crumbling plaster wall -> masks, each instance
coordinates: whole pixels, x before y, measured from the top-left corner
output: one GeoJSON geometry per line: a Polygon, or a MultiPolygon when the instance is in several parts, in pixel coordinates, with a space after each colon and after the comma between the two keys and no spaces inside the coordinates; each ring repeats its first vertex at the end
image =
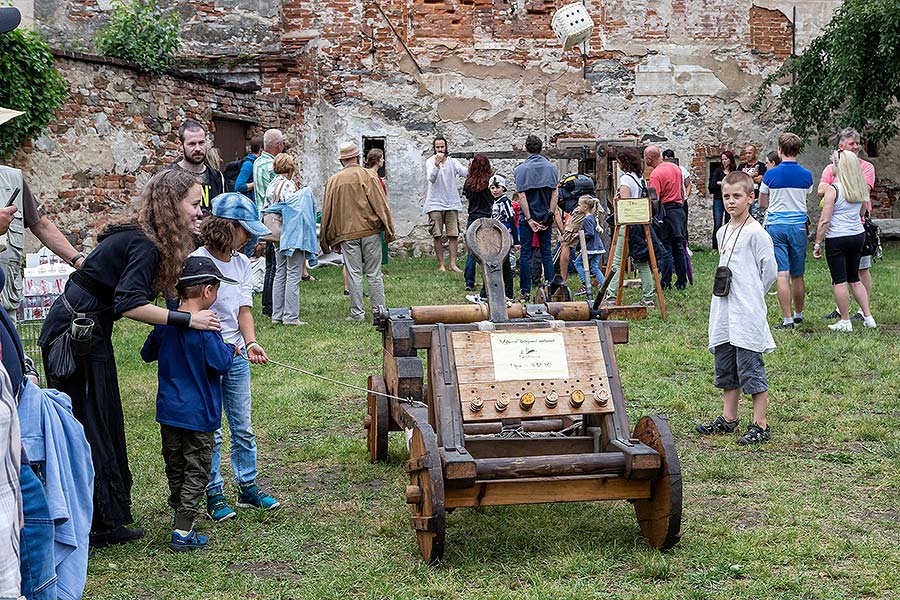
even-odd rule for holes
{"type": "MultiPolygon", "coordinates": [[[[379,7],[368,0],[261,0],[209,0],[199,3],[182,0],[163,0],[183,15],[186,56],[255,57],[262,94],[290,97],[296,104],[288,134],[300,159],[302,180],[321,198],[325,180],[339,168],[334,154],[341,141],[371,136],[386,138],[389,197],[403,245],[426,249],[429,244],[420,210],[425,185],[424,162],[436,133],[448,137],[452,150],[508,150],[520,146],[528,133],[540,134],[547,142],[569,136],[608,139],[630,136],[674,150],[694,178],[691,218],[692,241],[708,242],[712,203],[706,196],[707,160],[752,141],[764,152],[772,148],[783,127],[777,114],[755,115],[750,109],[755,89],[791,52],[792,6],[796,5],[798,51],[823,28],[839,0],[724,2],[709,0],[588,0],[584,3],[596,25],[582,57],[577,48],[564,52],[553,36],[549,23],[560,2],[553,0],[382,0],[379,7]]],[[[96,26],[110,10],[107,0],[34,0],[40,27],[50,34],[96,26]]],[[[881,182],[898,181],[894,147],[875,160],[881,182]]],[[[803,157],[815,173],[825,165],[827,151],[814,149],[803,157]]],[[[494,167],[509,177],[516,161],[498,161],[494,167]]],[[[893,210],[894,191],[885,194],[882,212],[893,210]]],[[[273,125],[262,109],[260,127],[273,125]]],[[[253,60],[248,60],[242,77],[253,70],[253,60]]],[[[174,158],[177,147],[165,151],[174,158]]]]}

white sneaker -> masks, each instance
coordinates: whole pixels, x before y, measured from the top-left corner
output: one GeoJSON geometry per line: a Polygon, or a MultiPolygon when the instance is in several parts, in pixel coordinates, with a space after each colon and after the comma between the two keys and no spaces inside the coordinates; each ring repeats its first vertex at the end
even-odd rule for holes
{"type": "Polygon", "coordinates": [[[874,328],[878,327],[873,317],[871,315],[869,316],[864,318],[863,322],[865,327],[870,328],[874,328]]]}
{"type": "Polygon", "coordinates": [[[482,304],[485,302],[479,295],[475,294],[465,295],[467,301],[474,304],[482,304]]]}
{"type": "Polygon", "coordinates": [[[852,322],[849,320],[841,320],[827,327],[833,331],[849,332],[853,332],[852,322]]]}

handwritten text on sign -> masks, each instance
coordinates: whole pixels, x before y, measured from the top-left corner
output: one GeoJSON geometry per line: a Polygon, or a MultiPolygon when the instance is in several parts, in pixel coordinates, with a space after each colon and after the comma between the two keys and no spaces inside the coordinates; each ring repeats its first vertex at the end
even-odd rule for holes
{"type": "Polygon", "coordinates": [[[495,379],[501,381],[536,379],[568,379],[569,373],[564,341],[562,333],[495,333],[490,335],[494,367],[495,379]]]}

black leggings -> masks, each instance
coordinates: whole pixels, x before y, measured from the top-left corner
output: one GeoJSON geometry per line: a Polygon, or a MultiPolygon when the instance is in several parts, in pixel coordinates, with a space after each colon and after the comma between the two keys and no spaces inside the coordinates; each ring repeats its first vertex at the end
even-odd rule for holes
{"type": "Polygon", "coordinates": [[[865,239],[865,232],[854,235],[829,238],[825,239],[825,254],[832,279],[833,285],[859,282],[859,264],[865,239]]]}

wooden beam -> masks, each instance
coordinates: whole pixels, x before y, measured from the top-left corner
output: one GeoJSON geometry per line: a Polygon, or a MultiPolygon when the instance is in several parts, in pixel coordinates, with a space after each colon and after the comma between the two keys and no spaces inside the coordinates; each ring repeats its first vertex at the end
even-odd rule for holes
{"type": "Polygon", "coordinates": [[[625,468],[625,456],[620,452],[614,452],[539,456],[524,456],[476,459],[476,479],[481,480],[516,479],[525,478],[604,474],[623,475],[625,468]]]}
{"type": "Polygon", "coordinates": [[[557,478],[479,482],[470,488],[445,489],[445,508],[527,504],[557,502],[639,499],[645,499],[651,497],[651,482],[646,480],[629,480],[612,477],[592,477],[557,478]]]}
{"type": "Polygon", "coordinates": [[[466,447],[470,454],[477,459],[488,458],[514,457],[589,453],[593,451],[594,445],[592,437],[579,437],[495,438],[467,438],[466,447]]]}

